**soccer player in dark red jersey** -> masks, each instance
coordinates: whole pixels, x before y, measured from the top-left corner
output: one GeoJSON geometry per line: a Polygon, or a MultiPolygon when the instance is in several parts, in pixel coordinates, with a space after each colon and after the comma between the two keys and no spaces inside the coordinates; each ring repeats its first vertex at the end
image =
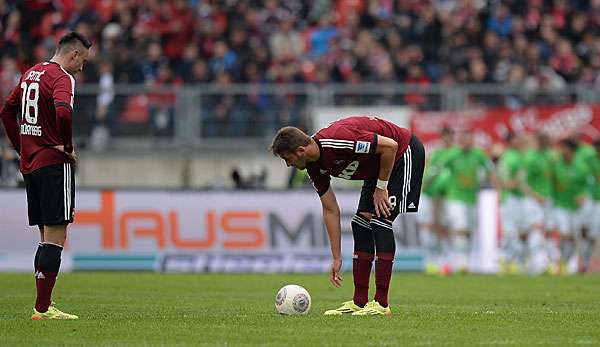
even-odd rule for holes
{"type": "Polygon", "coordinates": [[[77,159],[72,143],[72,119],[75,83],[73,76],[82,70],[88,56],[91,43],[83,36],[76,32],[70,32],[60,39],[56,53],[50,61],[37,64],[23,74],[19,83],[8,98],[0,114],[6,132],[14,148],[20,154],[20,169],[23,174],[27,193],[29,225],[39,227],[41,240],[36,251],[34,262],[37,294],[32,320],[53,319],[78,319],[76,315],[65,313],[55,308],[51,300],[51,295],[60,266],[61,254],[66,238],[66,226],[73,221],[75,189],[73,166],[77,159]]]}
{"type": "Polygon", "coordinates": [[[353,273],[355,290],[353,300],[345,302],[339,308],[327,311],[324,315],[392,315],[388,303],[388,293],[395,252],[395,241],[391,224],[400,213],[417,212],[418,208],[425,160],[423,144],[409,130],[375,117],[361,116],[352,116],[334,122],[311,136],[294,127],[285,127],[279,130],[272,142],[271,148],[274,154],[285,160],[287,165],[307,170],[322,203],[324,221],[328,234],[333,258],[330,273],[330,280],[336,287],[340,287],[341,249],[341,234],[340,211],[333,191],[330,186],[330,176],[353,180],[364,180],[357,212],[351,222],[354,240],[353,273]],[[368,301],[369,282],[373,259],[375,262],[375,281],[376,291],[373,302],[368,301]]]}

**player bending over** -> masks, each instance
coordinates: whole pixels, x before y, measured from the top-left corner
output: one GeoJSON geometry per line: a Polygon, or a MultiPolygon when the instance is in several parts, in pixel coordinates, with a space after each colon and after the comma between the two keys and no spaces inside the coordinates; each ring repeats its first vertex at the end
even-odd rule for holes
{"type": "Polygon", "coordinates": [[[73,221],[74,201],[75,196],[74,167],[76,156],[72,144],[72,118],[75,82],[73,76],[82,70],[88,56],[91,43],[79,33],[71,32],[61,38],[56,53],[50,61],[37,64],[24,73],[16,87],[7,100],[0,114],[7,134],[14,148],[20,155],[20,169],[24,177],[27,195],[29,226],[39,226],[41,240],[36,251],[34,262],[37,294],[32,320],[55,319],[78,319],[76,315],[64,313],[54,307],[51,298],[52,292],[61,263],[61,254],[66,238],[66,226],[73,221]]]}
{"type": "Polygon", "coordinates": [[[330,185],[330,176],[351,180],[364,180],[357,212],[351,223],[354,241],[353,269],[354,287],[354,300],[344,302],[340,308],[326,311],[324,315],[392,315],[388,303],[388,294],[395,252],[395,242],[392,225],[398,214],[418,211],[425,156],[423,145],[409,130],[375,117],[351,116],[334,122],[319,131],[311,137],[295,127],[285,127],[280,129],[273,140],[271,148],[274,154],[285,160],[286,165],[307,170],[322,203],[324,221],[329,237],[333,259],[330,271],[330,280],[336,287],[340,287],[341,249],[341,234],[340,211],[335,195],[330,185]],[[375,260],[375,280],[376,292],[373,301],[367,302],[372,261],[375,260]]]}

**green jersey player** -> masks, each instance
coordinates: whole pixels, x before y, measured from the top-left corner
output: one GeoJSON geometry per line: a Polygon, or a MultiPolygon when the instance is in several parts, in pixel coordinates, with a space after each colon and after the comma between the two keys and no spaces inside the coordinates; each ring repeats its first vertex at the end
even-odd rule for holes
{"type": "Polygon", "coordinates": [[[560,242],[561,272],[565,270],[565,265],[570,261],[574,251],[576,235],[578,228],[576,217],[579,209],[584,203],[589,173],[588,167],[581,161],[576,159],[577,142],[571,139],[565,139],[560,142],[559,147],[561,155],[560,159],[555,163],[554,170],[555,212],[556,226],[560,234],[560,242]]]}
{"type": "Polygon", "coordinates": [[[450,175],[446,192],[446,213],[450,237],[452,241],[451,264],[462,270],[466,270],[467,261],[469,250],[469,236],[476,226],[476,203],[479,190],[486,176],[493,175],[493,166],[491,161],[483,150],[475,146],[473,140],[473,135],[471,131],[464,131],[459,138],[459,145],[451,149],[444,159],[443,167],[448,170],[450,175]]]}
{"type": "Polygon", "coordinates": [[[510,133],[507,137],[506,141],[508,146],[498,161],[498,176],[501,187],[501,220],[502,228],[503,272],[516,272],[524,267],[526,258],[528,254],[526,247],[523,243],[527,238],[525,219],[526,215],[524,205],[524,196],[522,187],[524,186],[525,176],[523,138],[510,133]]]}
{"type": "Polygon", "coordinates": [[[580,241],[579,254],[582,261],[579,270],[581,273],[586,272],[589,267],[592,254],[596,238],[600,235],[600,157],[597,150],[600,148],[600,140],[596,140],[592,146],[581,141],[575,154],[575,161],[580,165],[586,166],[588,170],[587,183],[587,195],[578,215],[581,237],[580,241]]]}
{"type": "Polygon", "coordinates": [[[417,217],[419,229],[420,240],[426,254],[425,271],[428,273],[437,273],[439,265],[441,247],[447,243],[441,226],[441,214],[442,200],[445,194],[447,184],[450,176],[448,170],[443,167],[446,156],[452,151],[453,131],[449,128],[443,128],[440,134],[442,145],[428,155],[423,183],[423,193],[421,197],[420,207],[417,217]]]}

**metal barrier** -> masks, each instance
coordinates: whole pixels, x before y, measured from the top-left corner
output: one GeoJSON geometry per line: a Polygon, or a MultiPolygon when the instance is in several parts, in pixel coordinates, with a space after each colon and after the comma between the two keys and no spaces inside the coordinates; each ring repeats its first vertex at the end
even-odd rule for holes
{"type": "Polygon", "coordinates": [[[264,139],[270,137],[276,129],[286,125],[292,125],[314,131],[311,117],[312,109],[317,106],[335,106],[406,105],[419,110],[460,110],[476,107],[490,107],[505,106],[513,108],[534,105],[552,105],[577,102],[595,102],[600,98],[597,92],[587,86],[579,85],[569,85],[558,88],[542,86],[534,90],[525,86],[510,86],[494,84],[460,85],[433,84],[429,85],[364,83],[355,85],[343,84],[316,85],[312,84],[208,84],[189,86],[169,86],[153,87],[125,85],[116,85],[108,89],[93,85],[78,86],[76,99],[74,133],[80,142],[89,142],[101,150],[102,135],[109,136],[114,140],[123,140],[127,146],[143,147],[158,143],[167,147],[193,144],[210,143],[210,139],[234,138],[239,139],[264,139]]]}

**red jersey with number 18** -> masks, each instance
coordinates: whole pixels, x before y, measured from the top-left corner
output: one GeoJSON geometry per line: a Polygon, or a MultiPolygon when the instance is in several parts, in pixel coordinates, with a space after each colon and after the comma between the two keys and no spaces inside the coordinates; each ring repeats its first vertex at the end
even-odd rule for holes
{"type": "Polygon", "coordinates": [[[398,149],[396,155],[396,161],[401,158],[409,144],[411,136],[410,130],[398,126],[388,121],[374,117],[364,116],[352,116],[335,121],[312,136],[319,147],[320,157],[318,161],[307,164],[307,171],[319,195],[323,195],[328,190],[330,183],[330,176],[351,180],[362,180],[377,179],[379,174],[379,155],[375,154],[378,134],[395,140],[398,144],[398,149]]]}
{"type": "Polygon", "coordinates": [[[74,78],[58,64],[54,62],[43,62],[35,65],[22,75],[19,83],[9,97],[1,114],[8,135],[15,148],[20,152],[21,164],[21,172],[30,173],[35,170],[50,165],[73,162],[67,155],[52,146],[63,145],[71,148],[72,138],[72,113],[75,83],[74,78]],[[63,112],[59,118],[56,110],[61,107],[67,108],[69,112],[63,112]],[[16,116],[18,112],[21,116],[17,125],[16,116]]]}

